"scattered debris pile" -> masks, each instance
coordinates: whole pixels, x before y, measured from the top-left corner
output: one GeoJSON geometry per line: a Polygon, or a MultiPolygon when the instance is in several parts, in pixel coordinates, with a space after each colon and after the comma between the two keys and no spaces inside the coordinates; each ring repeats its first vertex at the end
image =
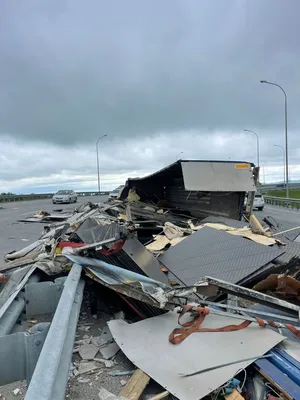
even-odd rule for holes
{"type": "Polygon", "coordinates": [[[99,399],[160,399],[173,397],[185,400],[212,399],[300,399],[300,303],[300,245],[263,228],[253,216],[250,224],[240,220],[243,195],[238,187],[220,193],[214,192],[223,181],[218,179],[207,187],[196,187],[190,165],[175,164],[144,180],[129,180],[123,190],[120,199],[101,204],[85,203],[69,214],[58,215],[44,212],[25,221],[47,223],[40,238],[29,246],[5,255],[6,263],[1,267],[0,326],[0,385],[27,379],[28,387],[25,399],[34,400],[37,392],[44,399],[78,398],[79,385],[96,392],[99,399]],[[182,189],[187,187],[193,200],[190,206],[182,189]],[[179,196],[179,205],[174,199],[174,194],[179,196]]]}

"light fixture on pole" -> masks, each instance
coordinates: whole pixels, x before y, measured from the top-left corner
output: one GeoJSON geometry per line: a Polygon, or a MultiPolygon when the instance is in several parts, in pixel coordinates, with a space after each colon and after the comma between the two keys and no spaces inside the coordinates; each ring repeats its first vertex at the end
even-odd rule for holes
{"type": "Polygon", "coordinates": [[[182,154],[183,154],[183,152],[179,152],[181,153],[178,153],[176,157],[176,161],[177,161],[179,156],[182,154]]]}
{"type": "Polygon", "coordinates": [[[98,145],[99,141],[105,137],[107,137],[106,133],[105,135],[102,136],[98,138],[98,140],[96,142],[96,147],[97,163],[97,167],[98,183],[98,194],[100,194],[100,180],[99,163],[99,156],[98,145]]]}
{"type": "Polygon", "coordinates": [[[247,132],[252,133],[256,135],[257,143],[257,165],[259,168],[260,164],[260,160],[259,145],[259,136],[255,131],[247,129],[244,129],[244,132],[247,132]]]}
{"type": "Polygon", "coordinates": [[[282,149],[283,153],[283,169],[284,173],[283,178],[283,183],[285,186],[285,150],[283,146],[274,144],[274,147],[278,147],[282,149]]]}
{"type": "Polygon", "coordinates": [[[288,123],[287,118],[288,120],[287,113],[287,95],[285,91],[281,86],[276,83],[264,80],[259,81],[264,84],[267,84],[275,86],[281,89],[282,93],[283,91],[285,101],[284,105],[285,123],[285,176],[286,194],[286,198],[289,198],[289,184],[288,157],[288,134],[287,127],[288,123]]]}

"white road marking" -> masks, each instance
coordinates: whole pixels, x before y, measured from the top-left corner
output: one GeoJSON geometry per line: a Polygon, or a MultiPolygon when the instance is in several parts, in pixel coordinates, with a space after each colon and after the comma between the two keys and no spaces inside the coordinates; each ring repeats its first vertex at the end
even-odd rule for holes
{"type": "Polygon", "coordinates": [[[33,211],[25,213],[19,214],[22,215],[27,215],[32,214],[33,215],[37,214],[40,210],[36,211],[33,211]]]}
{"type": "Polygon", "coordinates": [[[298,211],[294,211],[283,208],[281,209],[276,207],[268,206],[267,205],[266,209],[270,209],[276,211],[280,213],[287,213],[300,215],[300,212],[298,211]]]}

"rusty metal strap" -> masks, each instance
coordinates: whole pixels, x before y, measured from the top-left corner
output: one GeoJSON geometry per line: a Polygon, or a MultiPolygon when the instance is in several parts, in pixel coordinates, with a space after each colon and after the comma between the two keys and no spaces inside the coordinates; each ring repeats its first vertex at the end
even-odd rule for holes
{"type": "MultiPolygon", "coordinates": [[[[169,336],[169,341],[173,344],[178,344],[185,340],[187,337],[193,333],[202,332],[231,332],[241,330],[246,328],[254,321],[250,321],[244,320],[241,324],[235,325],[233,324],[218,328],[200,328],[200,326],[204,320],[206,316],[208,316],[210,312],[209,308],[197,306],[197,307],[190,305],[186,305],[182,310],[179,315],[178,320],[178,324],[182,326],[181,328],[175,328],[169,336]],[[188,313],[191,315],[191,320],[185,323],[181,323],[181,318],[188,313]]],[[[270,320],[266,321],[260,318],[256,317],[255,319],[260,327],[264,328],[268,325],[277,328],[282,325],[270,320]]],[[[284,326],[291,332],[300,340],[300,332],[297,328],[290,324],[285,324],[284,326]]]]}

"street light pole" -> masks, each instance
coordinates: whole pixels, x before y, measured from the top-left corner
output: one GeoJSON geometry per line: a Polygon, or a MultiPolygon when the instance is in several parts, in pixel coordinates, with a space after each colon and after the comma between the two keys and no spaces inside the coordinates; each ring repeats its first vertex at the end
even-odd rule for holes
{"type": "Polygon", "coordinates": [[[265,163],[263,166],[263,176],[264,186],[266,184],[265,171],[265,163]]]}
{"type": "Polygon", "coordinates": [[[257,139],[257,165],[259,168],[260,164],[260,160],[259,145],[259,136],[256,132],[252,130],[244,129],[244,132],[249,132],[255,134],[257,139]]]}
{"type": "Polygon", "coordinates": [[[288,174],[289,176],[288,167],[288,134],[287,107],[287,95],[284,89],[279,85],[275,83],[264,80],[262,80],[259,82],[271,85],[276,86],[281,89],[284,95],[285,101],[285,173],[286,193],[286,198],[289,198],[289,183],[288,174]]]}
{"type": "Polygon", "coordinates": [[[176,161],[177,161],[179,156],[184,153],[182,152],[178,153],[178,155],[176,157],[176,161]]]}
{"type": "Polygon", "coordinates": [[[99,141],[105,137],[107,137],[106,133],[105,135],[101,136],[96,142],[96,147],[97,163],[97,167],[98,183],[98,194],[100,194],[100,180],[99,163],[99,156],[98,145],[99,141]]]}
{"type": "Polygon", "coordinates": [[[285,186],[285,150],[283,146],[274,144],[274,147],[278,147],[282,149],[283,151],[283,169],[284,173],[283,178],[283,183],[285,186]]]}

